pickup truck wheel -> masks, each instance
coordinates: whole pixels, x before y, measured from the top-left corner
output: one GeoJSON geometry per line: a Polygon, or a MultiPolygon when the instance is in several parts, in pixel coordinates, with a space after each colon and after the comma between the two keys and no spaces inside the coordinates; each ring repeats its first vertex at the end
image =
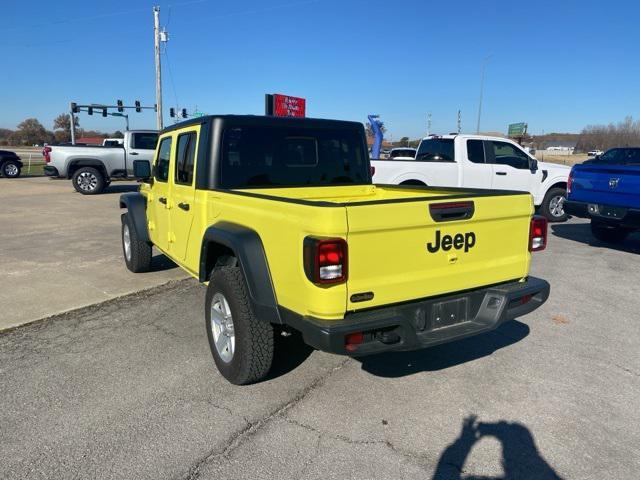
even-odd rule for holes
{"type": "Polygon", "coordinates": [[[122,229],[122,237],[123,253],[126,265],[129,270],[136,273],[148,272],[151,268],[152,250],[152,246],[148,243],[139,239],[133,226],[128,214],[126,213],[121,215],[122,229]]]}
{"type": "Polygon", "coordinates": [[[540,208],[540,213],[547,218],[548,221],[553,222],[562,222],[567,220],[567,215],[564,209],[564,203],[566,199],[566,190],[562,188],[551,188],[546,194],[540,208]]]}
{"type": "Polygon", "coordinates": [[[81,167],[72,175],[72,182],[75,189],[80,193],[86,195],[90,195],[97,194],[103,191],[105,187],[105,179],[102,173],[94,167],[81,167]]]}
{"type": "Polygon", "coordinates": [[[256,318],[252,310],[242,270],[236,266],[215,267],[211,276],[206,296],[205,311],[206,329],[211,351],[217,367],[223,377],[233,384],[242,385],[259,381],[267,375],[271,367],[274,353],[274,337],[272,325],[256,318]]]}
{"type": "Polygon", "coordinates": [[[19,177],[20,173],[20,167],[18,163],[10,160],[5,162],[2,166],[2,172],[5,177],[10,178],[15,178],[19,177]]]}
{"type": "Polygon", "coordinates": [[[596,220],[591,220],[591,232],[595,238],[601,241],[609,243],[619,243],[625,240],[631,232],[631,230],[619,227],[610,226],[596,220]]]}

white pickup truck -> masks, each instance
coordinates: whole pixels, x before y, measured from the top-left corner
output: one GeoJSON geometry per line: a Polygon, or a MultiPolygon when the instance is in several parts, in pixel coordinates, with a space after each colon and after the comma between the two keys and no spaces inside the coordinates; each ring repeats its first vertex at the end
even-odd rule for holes
{"type": "Polygon", "coordinates": [[[71,179],[74,187],[79,193],[87,195],[97,194],[103,191],[110,183],[112,178],[133,178],[133,160],[152,160],[154,155],[158,136],[158,132],[154,130],[134,130],[124,132],[123,144],[110,144],[102,146],[76,145],[54,146],[44,146],[43,153],[45,162],[44,173],[48,176],[71,179]]]}
{"type": "Polygon", "coordinates": [[[504,138],[473,135],[450,135],[438,136],[432,135],[422,139],[414,160],[372,160],[371,164],[375,171],[373,179],[374,183],[385,184],[427,185],[437,187],[456,187],[524,191],[531,192],[536,207],[549,221],[564,221],[567,217],[563,207],[566,196],[566,191],[570,168],[566,166],[538,161],[523,150],[517,143],[504,138]]]}

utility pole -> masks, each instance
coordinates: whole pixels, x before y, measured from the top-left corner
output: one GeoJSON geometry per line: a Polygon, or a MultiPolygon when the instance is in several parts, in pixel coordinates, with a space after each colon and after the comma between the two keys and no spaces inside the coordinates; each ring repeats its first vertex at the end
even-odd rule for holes
{"type": "Polygon", "coordinates": [[[73,105],[70,105],[70,125],[71,141],[72,145],[75,145],[75,117],[73,105]]]}
{"type": "Polygon", "coordinates": [[[461,110],[458,110],[457,117],[457,131],[459,135],[461,132],[461,110]]]}
{"type": "Polygon", "coordinates": [[[492,55],[489,55],[483,59],[481,71],[481,78],[480,91],[478,111],[477,125],[476,134],[479,134],[480,130],[480,126],[482,106],[483,96],[484,80],[486,64],[487,64],[492,55]]]}
{"type": "Polygon", "coordinates": [[[428,112],[427,119],[427,135],[428,137],[431,133],[431,127],[432,123],[431,116],[432,116],[431,112],[428,112]]]}
{"type": "Polygon", "coordinates": [[[156,84],[157,125],[158,131],[163,129],[162,93],[161,72],[160,47],[161,33],[165,33],[160,31],[159,19],[160,7],[158,6],[153,6],[154,22],[154,40],[156,84]]]}

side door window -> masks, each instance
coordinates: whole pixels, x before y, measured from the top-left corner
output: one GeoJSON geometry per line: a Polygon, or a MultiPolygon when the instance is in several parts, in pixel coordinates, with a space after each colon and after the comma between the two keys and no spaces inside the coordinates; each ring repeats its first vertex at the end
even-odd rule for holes
{"type": "Polygon", "coordinates": [[[519,170],[530,169],[530,159],[526,154],[512,144],[504,142],[492,141],[494,158],[493,163],[500,165],[507,165],[519,170]]]}
{"type": "Polygon", "coordinates": [[[196,142],[197,137],[196,132],[189,132],[189,133],[178,135],[177,152],[175,166],[175,183],[179,185],[186,185],[191,186],[193,183],[196,142]]]}
{"type": "Polygon", "coordinates": [[[476,164],[484,164],[485,162],[484,142],[481,140],[467,140],[467,158],[472,162],[476,164]]]}
{"type": "Polygon", "coordinates": [[[166,137],[161,142],[158,151],[158,155],[154,164],[154,177],[157,181],[166,183],[168,179],[169,173],[170,157],[171,151],[172,137],[166,137]]]}

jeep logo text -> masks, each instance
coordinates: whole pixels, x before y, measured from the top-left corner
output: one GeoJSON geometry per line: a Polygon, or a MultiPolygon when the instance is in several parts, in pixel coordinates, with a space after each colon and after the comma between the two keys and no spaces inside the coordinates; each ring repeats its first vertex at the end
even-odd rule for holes
{"type": "Polygon", "coordinates": [[[446,235],[442,236],[440,230],[436,230],[435,240],[433,242],[427,243],[427,248],[430,253],[434,253],[441,249],[444,251],[449,251],[452,247],[458,250],[464,248],[464,252],[467,252],[476,245],[476,237],[473,232],[463,233],[465,234],[459,233],[452,237],[451,235],[446,235]]]}

